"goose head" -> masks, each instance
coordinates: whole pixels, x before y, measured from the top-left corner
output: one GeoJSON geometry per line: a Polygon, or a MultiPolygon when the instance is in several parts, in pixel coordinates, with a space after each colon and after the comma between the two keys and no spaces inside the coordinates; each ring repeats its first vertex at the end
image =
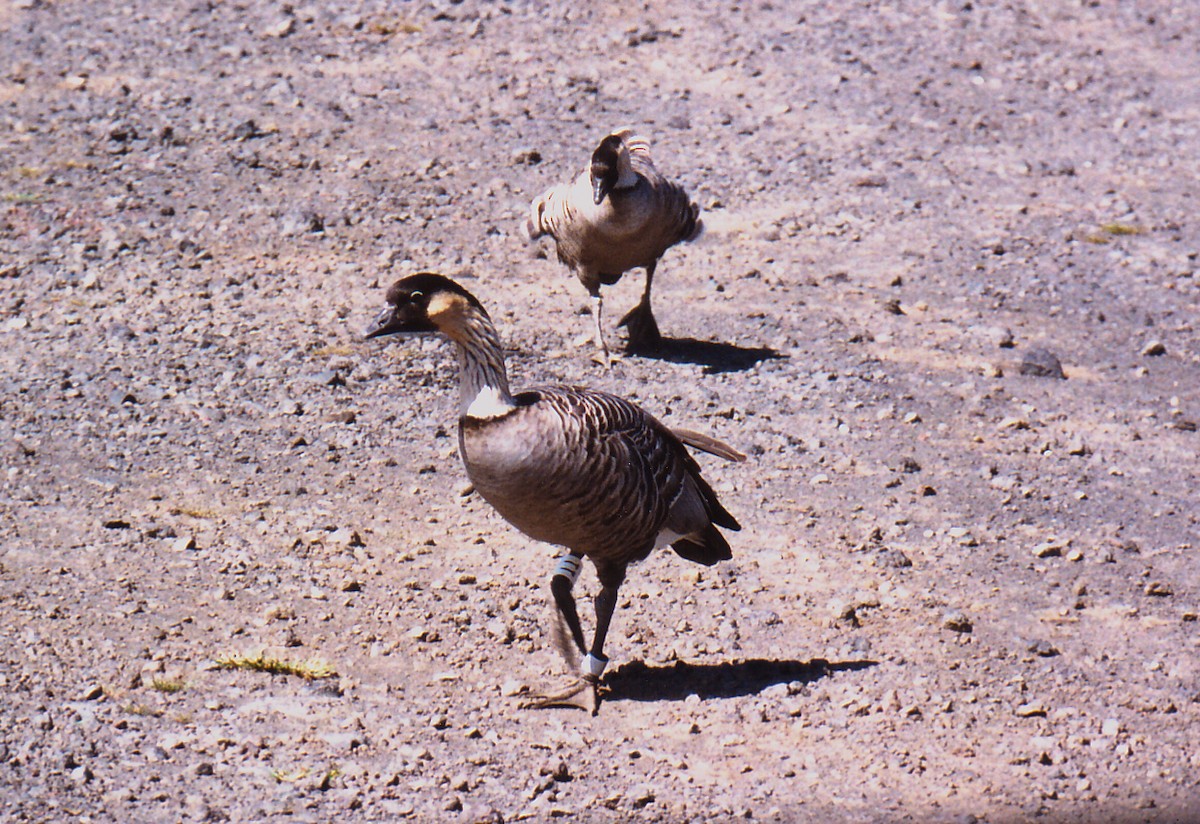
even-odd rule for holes
{"type": "Polygon", "coordinates": [[[400,279],[389,288],[386,298],[387,306],[375,319],[365,333],[366,339],[401,333],[448,333],[461,326],[466,319],[473,314],[489,317],[480,302],[469,292],[456,282],[439,274],[424,272],[400,279]]]}
{"type": "Polygon", "coordinates": [[[593,189],[594,204],[598,205],[615,189],[631,188],[637,184],[637,176],[633,169],[629,151],[623,136],[626,130],[622,130],[605,137],[593,153],[590,165],[590,177],[593,189]]]}

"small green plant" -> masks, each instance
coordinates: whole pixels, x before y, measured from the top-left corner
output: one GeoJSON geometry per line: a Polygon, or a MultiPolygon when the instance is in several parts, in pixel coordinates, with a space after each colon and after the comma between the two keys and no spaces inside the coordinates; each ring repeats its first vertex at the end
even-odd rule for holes
{"type": "Polygon", "coordinates": [[[1145,233],[1145,228],[1141,226],[1119,222],[1108,222],[1100,225],[1099,231],[1086,233],[1082,238],[1087,242],[1097,244],[1107,244],[1115,237],[1138,235],[1145,233]]]}
{"type": "Polygon", "coordinates": [[[164,716],[164,711],[141,704],[137,703],[130,703],[123,708],[130,714],[138,716],[158,718],[164,716]]]}
{"type": "Polygon", "coordinates": [[[328,663],[315,658],[298,661],[289,661],[266,656],[264,652],[252,655],[231,654],[215,659],[219,669],[238,669],[286,675],[295,675],[310,681],[337,676],[337,672],[328,663]]]}
{"type": "Polygon", "coordinates": [[[1100,225],[1101,231],[1107,234],[1115,236],[1121,236],[1142,234],[1144,230],[1142,227],[1134,225],[1117,222],[1111,222],[1100,225]]]}
{"type": "Polygon", "coordinates": [[[150,684],[151,688],[160,692],[168,694],[172,694],[177,693],[185,689],[186,685],[182,679],[177,679],[157,678],[152,679],[150,684]]]}
{"type": "Polygon", "coordinates": [[[215,510],[201,507],[185,506],[172,507],[169,511],[173,515],[184,515],[195,519],[212,520],[216,519],[218,514],[215,510]]]}
{"type": "Polygon", "coordinates": [[[376,35],[389,36],[397,34],[411,34],[423,32],[423,27],[420,23],[398,17],[389,17],[371,21],[367,26],[367,30],[376,35]]]}
{"type": "Polygon", "coordinates": [[[308,768],[287,769],[283,768],[275,768],[270,771],[270,776],[278,783],[292,783],[303,779],[310,773],[308,768]]]}

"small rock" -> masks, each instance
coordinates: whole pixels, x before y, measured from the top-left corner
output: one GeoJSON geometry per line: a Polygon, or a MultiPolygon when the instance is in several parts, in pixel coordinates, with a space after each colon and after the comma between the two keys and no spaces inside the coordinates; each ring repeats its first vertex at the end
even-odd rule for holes
{"type": "Polygon", "coordinates": [[[968,528],[962,527],[952,527],[947,530],[947,535],[957,544],[970,547],[978,546],[978,542],[973,536],[968,528]]]}
{"type": "Polygon", "coordinates": [[[973,625],[969,618],[961,610],[955,609],[948,609],[943,613],[942,620],[942,626],[947,629],[961,633],[968,633],[972,631],[973,625]]]}
{"type": "Polygon", "coordinates": [[[654,791],[648,787],[637,787],[632,790],[628,796],[634,809],[642,809],[654,801],[656,797],[654,791]]]}
{"type": "Polygon", "coordinates": [[[1148,596],[1163,597],[1168,597],[1173,595],[1173,591],[1169,585],[1160,581],[1154,581],[1146,585],[1144,589],[1144,594],[1148,596]]]}
{"type": "Polygon", "coordinates": [[[1069,542],[1053,539],[1040,543],[1032,548],[1031,552],[1036,558],[1056,557],[1061,555],[1063,550],[1069,542]]]}
{"type": "Polygon", "coordinates": [[[560,759],[555,762],[551,762],[540,768],[539,775],[548,775],[556,782],[564,782],[571,781],[573,777],[565,760],[560,759]]]}
{"type": "Polygon", "coordinates": [[[137,797],[132,787],[124,787],[105,793],[101,798],[102,802],[106,805],[115,807],[123,805],[134,800],[137,797]]]}
{"type": "Polygon", "coordinates": [[[306,234],[322,234],[325,230],[325,220],[322,215],[311,209],[299,209],[289,213],[280,219],[280,231],[285,236],[296,236],[306,234]]]}
{"type": "Polygon", "coordinates": [[[239,123],[232,131],[230,137],[235,140],[242,141],[264,136],[265,133],[260,129],[255,121],[251,119],[239,123]]]}
{"type": "Polygon", "coordinates": [[[536,165],[540,163],[543,158],[539,151],[535,148],[529,147],[522,147],[514,152],[510,159],[513,165],[536,165]]]}
{"type": "Polygon", "coordinates": [[[900,550],[892,548],[883,548],[878,553],[875,560],[876,565],[885,568],[893,568],[898,569],[912,567],[912,560],[905,553],[900,550]]]}
{"type": "Polygon", "coordinates": [[[288,16],[269,26],[262,31],[263,37],[280,38],[286,37],[294,32],[296,23],[295,18],[288,16]]]}
{"type": "Polygon", "coordinates": [[[835,621],[844,621],[856,627],[861,625],[858,617],[856,604],[851,600],[835,601],[831,606],[831,611],[835,621]]]}
{"type": "Polygon", "coordinates": [[[1060,651],[1051,643],[1045,640],[1039,639],[1031,641],[1027,645],[1027,650],[1041,657],[1053,657],[1059,655],[1060,651]]]}
{"type": "Polygon", "coordinates": [[[421,626],[416,626],[409,630],[408,635],[412,640],[430,643],[434,643],[440,641],[440,635],[436,629],[431,629],[421,626]]]}
{"type": "Polygon", "coordinates": [[[351,547],[361,547],[366,546],[358,532],[354,530],[346,528],[339,528],[332,533],[329,537],[330,542],[340,545],[351,547]]]}
{"type": "Polygon", "coordinates": [[[1019,705],[1015,710],[1015,714],[1019,717],[1045,717],[1047,714],[1047,709],[1041,702],[1030,702],[1019,705]]]}
{"type": "Polygon", "coordinates": [[[1061,363],[1058,357],[1047,350],[1038,348],[1029,350],[1022,359],[1019,365],[1019,373],[1028,376],[1049,378],[1066,379],[1061,363]]]}
{"type": "Polygon", "coordinates": [[[1122,730],[1122,726],[1119,720],[1114,718],[1110,718],[1103,721],[1100,733],[1106,737],[1116,737],[1122,730]]]}
{"type": "Polygon", "coordinates": [[[1141,355],[1150,357],[1161,356],[1166,353],[1166,347],[1161,341],[1153,340],[1146,343],[1140,351],[1141,355]]]}

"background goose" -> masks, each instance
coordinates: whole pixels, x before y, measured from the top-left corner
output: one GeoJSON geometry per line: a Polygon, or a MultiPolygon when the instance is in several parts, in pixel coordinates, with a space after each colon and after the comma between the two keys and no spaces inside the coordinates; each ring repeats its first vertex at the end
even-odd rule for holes
{"type": "Polygon", "coordinates": [[[691,201],[683,188],[662,176],[652,163],[648,143],[625,128],[606,136],[593,153],[589,164],[573,182],[555,186],[533,201],[526,229],[533,240],[547,234],[554,238],[559,259],[573,270],[592,297],[596,342],[607,362],[608,350],[602,331],[600,286],[615,284],[627,270],[643,266],[647,272],[641,302],[619,322],[629,328],[628,352],[651,351],[662,341],[651,308],[651,286],[658,259],[673,245],[696,238],[702,230],[698,205],[691,201]]]}
{"type": "Polygon", "coordinates": [[[543,706],[586,693],[595,711],[599,679],[607,662],[603,649],[621,583],[630,564],[645,558],[658,546],[669,545],[682,557],[708,566],[731,557],[730,547],[716,527],[738,530],[740,525],[720,503],[683,442],[737,461],[745,457],[717,440],[684,430],[677,435],[635,404],[610,394],[578,388],[544,387],[512,395],[497,332],[480,302],[460,285],[438,274],[422,273],[399,280],[387,291],[387,306],[367,332],[367,338],[404,332],[440,332],[455,342],[460,366],[459,445],[467,472],[478,493],[510,523],[532,538],[566,547],[550,585],[557,607],[559,629],[566,622],[565,644],[583,654],[582,675],[564,692],[540,697],[534,704],[543,706]],[[592,644],[587,648],[572,592],[584,556],[593,562],[602,588],[595,599],[596,623],[592,644]]]}

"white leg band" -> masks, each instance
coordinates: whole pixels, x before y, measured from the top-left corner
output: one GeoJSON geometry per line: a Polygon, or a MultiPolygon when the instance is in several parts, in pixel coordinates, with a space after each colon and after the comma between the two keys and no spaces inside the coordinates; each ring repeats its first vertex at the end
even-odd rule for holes
{"type": "Polygon", "coordinates": [[[597,679],[601,677],[608,663],[608,658],[600,659],[589,653],[583,659],[581,663],[581,672],[586,676],[590,676],[597,679]]]}
{"type": "Polygon", "coordinates": [[[568,579],[572,587],[580,575],[582,564],[582,558],[572,554],[568,554],[563,556],[559,559],[555,569],[555,576],[560,575],[568,579]]]}

